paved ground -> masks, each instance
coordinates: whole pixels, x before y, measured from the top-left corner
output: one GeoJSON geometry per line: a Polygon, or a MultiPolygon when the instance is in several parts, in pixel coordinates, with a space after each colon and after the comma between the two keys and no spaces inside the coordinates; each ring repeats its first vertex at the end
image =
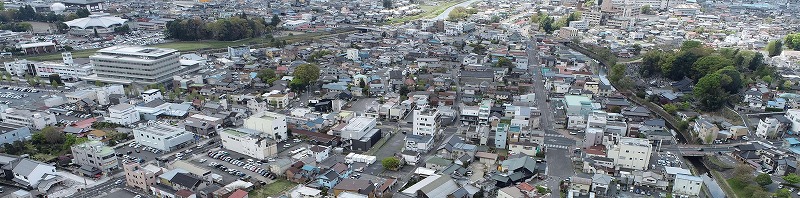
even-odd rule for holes
{"type": "MultiPolygon", "coordinates": [[[[250,176],[258,180],[266,182],[270,182],[270,179],[264,177],[258,174],[251,171],[224,161],[208,157],[205,155],[197,155],[196,159],[197,158],[203,158],[209,160],[202,166],[208,167],[207,164],[211,162],[216,162],[217,164],[221,164],[228,168],[237,170],[250,176]]],[[[220,175],[223,175],[223,181],[225,181],[225,176],[231,177],[235,180],[239,178],[234,176],[228,173],[212,167],[213,168],[209,168],[213,172],[220,175]]],[[[250,157],[231,151],[225,150],[230,154],[229,156],[235,159],[242,158],[249,159],[250,157]]],[[[269,170],[266,164],[261,166],[262,169],[269,170]]]]}
{"type": "Polygon", "coordinates": [[[136,195],[140,195],[144,197],[150,197],[150,195],[140,193],[131,191],[126,189],[116,189],[111,191],[104,196],[100,196],[98,197],[107,198],[132,198],[136,196],[136,195]]]}
{"type": "MultiPolygon", "coordinates": [[[[393,156],[401,151],[405,143],[404,139],[405,135],[401,133],[396,133],[388,139],[386,142],[375,154],[376,158],[377,158],[377,162],[367,167],[364,172],[369,173],[373,173],[375,174],[383,172],[383,168],[380,162],[382,159],[393,156]]],[[[384,133],[385,135],[389,133],[384,133]]]]}
{"type": "Polygon", "coordinates": [[[120,174],[115,176],[112,178],[106,181],[96,185],[91,188],[82,190],[69,197],[76,198],[91,198],[101,196],[115,189],[123,188],[125,184],[124,182],[124,175],[120,174]],[[122,180],[123,182],[119,183],[115,182],[118,180],[122,180]]]}

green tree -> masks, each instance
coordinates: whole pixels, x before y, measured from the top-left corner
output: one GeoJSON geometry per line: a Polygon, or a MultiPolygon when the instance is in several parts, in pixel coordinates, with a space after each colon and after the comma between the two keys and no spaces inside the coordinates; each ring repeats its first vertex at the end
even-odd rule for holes
{"type": "Polygon", "coordinates": [[[686,41],[690,44],[685,43],[683,48],[686,48],[686,50],[681,50],[677,55],[668,60],[664,62],[672,63],[668,65],[662,65],[661,69],[664,75],[669,78],[673,80],[680,80],[687,76],[691,71],[692,65],[699,59],[709,54],[710,50],[706,48],[700,47],[685,47],[688,46],[692,46],[691,41],[686,41]]]}
{"type": "Polygon", "coordinates": [[[470,15],[468,11],[465,7],[459,6],[458,6],[454,8],[453,9],[448,15],[448,19],[446,20],[453,21],[459,21],[465,19],[470,15]]]}
{"type": "Polygon", "coordinates": [[[280,24],[281,20],[279,16],[280,15],[274,14],[273,15],[271,19],[270,24],[270,25],[274,27],[280,24]]]}
{"type": "Polygon", "coordinates": [[[787,47],[792,49],[795,50],[800,51],[800,33],[796,33],[794,34],[790,34],[785,37],[784,42],[787,47]]]}
{"type": "Polygon", "coordinates": [[[761,80],[762,80],[768,84],[769,85],[771,85],[773,82],[774,81],[772,77],[768,75],[761,78],[761,80]]]}
{"type": "Polygon", "coordinates": [[[783,42],[780,40],[776,40],[769,42],[766,48],[769,57],[772,57],[780,55],[782,51],[783,47],[783,42]]]}
{"type": "Polygon", "coordinates": [[[555,29],[554,23],[554,19],[549,16],[550,15],[544,14],[540,17],[539,23],[539,27],[543,30],[548,34],[549,34],[553,33],[556,28],[555,29]]]}
{"type": "Polygon", "coordinates": [[[626,65],[622,64],[614,64],[616,65],[612,66],[609,78],[612,82],[619,82],[625,75],[626,65]]]}
{"type": "Polygon", "coordinates": [[[85,8],[81,8],[76,11],[76,14],[78,18],[83,18],[87,17],[91,14],[89,10],[85,8]]]}
{"type": "Polygon", "coordinates": [[[689,75],[691,78],[696,80],[710,73],[712,73],[727,66],[733,66],[733,62],[730,60],[720,55],[708,55],[710,56],[705,56],[697,60],[692,66],[692,71],[689,75]]]}
{"type": "Polygon", "coordinates": [[[639,68],[639,74],[645,77],[650,77],[657,74],[660,74],[661,72],[662,65],[671,65],[670,59],[671,53],[655,50],[651,50],[653,51],[649,51],[642,56],[642,62],[639,68]]]}
{"type": "Polygon", "coordinates": [[[716,72],[717,73],[726,77],[726,79],[730,79],[730,81],[728,81],[724,84],[722,85],[725,90],[726,91],[731,94],[735,94],[738,93],[741,88],[744,87],[744,79],[742,74],[732,66],[728,66],[726,67],[721,69],[716,72]]]}
{"type": "Polygon", "coordinates": [[[789,189],[781,188],[783,189],[779,189],[775,192],[774,196],[778,198],[787,198],[791,197],[791,191],[787,190],[789,189]]]}
{"type": "Polygon", "coordinates": [[[694,86],[693,93],[694,97],[699,101],[701,109],[711,111],[716,110],[720,108],[724,105],[727,100],[727,93],[724,92],[722,86],[724,80],[723,76],[717,73],[714,73],[699,79],[698,83],[694,86]]]}
{"type": "Polygon", "coordinates": [[[667,104],[663,105],[663,109],[668,113],[674,115],[677,111],[679,108],[675,104],[669,103],[671,104],[667,104]]]}
{"type": "Polygon", "coordinates": [[[691,49],[704,47],[703,46],[703,45],[700,41],[694,40],[687,40],[689,41],[684,41],[681,46],[680,50],[683,51],[687,51],[691,49]]]}
{"type": "Polygon", "coordinates": [[[642,14],[650,14],[651,10],[651,6],[649,5],[645,5],[641,7],[640,10],[642,14]]]}
{"type": "Polygon", "coordinates": [[[387,157],[382,160],[382,165],[385,169],[390,170],[397,170],[400,166],[400,160],[395,157],[387,157]]]}
{"type": "Polygon", "coordinates": [[[262,82],[270,84],[276,80],[277,80],[277,76],[274,70],[269,68],[261,70],[257,74],[257,78],[258,78],[262,80],[262,82]]]}
{"type": "Polygon", "coordinates": [[[750,61],[748,65],[748,67],[751,71],[755,71],[759,69],[763,64],[764,59],[764,55],[762,53],[756,52],[752,59],[750,61]]]}
{"type": "Polygon", "coordinates": [[[304,87],[318,80],[320,74],[320,70],[318,66],[314,64],[303,64],[295,68],[293,75],[293,79],[291,83],[297,86],[304,87]]]}
{"type": "Polygon", "coordinates": [[[770,175],[762,173],[755,177],[755,182],[762,186],[766,186],[773,183],[773,180],[772,180],[770,175]]]}
{"type": "Polygon", "coordinates": [[[511,68],[515,67],[514,66],[514,63],[509,59],[505,57],[499,57],[497,62],[493,65],[496,67],[511,68]]]}
{"type": "Polygon", "coordinates": [[[61,132],[56,128],[52,126],[48,126],[44,128],[38,133],[40,133],[45,143],[52,144],[62,143],[64,142],[66,138],[65,134],[61,132]]]}
{"type": "Polygon", "coordinates": [[[782,177],[783,180],[791,184],[795,184],[800,183],[800,176],[794,173],[789,173],[791,174],[782,177]]]}
{"type": "Polygon", "coordinates": [[[391,9],[392,7],[392,0],[383,0],[382,3],[383,7],[386,9],[391,9]]]}

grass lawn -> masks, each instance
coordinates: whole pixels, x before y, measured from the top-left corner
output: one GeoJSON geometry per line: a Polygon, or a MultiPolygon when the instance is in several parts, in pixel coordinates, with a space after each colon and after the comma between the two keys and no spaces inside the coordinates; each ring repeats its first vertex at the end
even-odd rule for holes
{"type": "Polygon", "coordinates": [[[278,179],[271,183],[266,185],[258,189],[251,191],[249,194],[250,197],[277,197],[296,185],[296,184],[284,179],[278,179]]]}
{"type": "Polygon", "coordinates": [[[729,179],[727,179],[728,184],[732,189],[737,197],[744,197],[745,191],[746,191],[745,188],[746,186],[747,188],[748,184],[741,181],[737,179],[733,178],[729,179]]]}
{"type": "Polygon", "coordinates": [[[454,1],[450,1],[441,3],[435,6],[429,5],[421,5],[420,8],[424,11],[421,13],[416,15],[390,19],[387,23],[392,24],[397,24],[419,19],[424,18],[432,18],[444,12],[448,8],[464,1],[465,0],[456,0],[454,1]]]}

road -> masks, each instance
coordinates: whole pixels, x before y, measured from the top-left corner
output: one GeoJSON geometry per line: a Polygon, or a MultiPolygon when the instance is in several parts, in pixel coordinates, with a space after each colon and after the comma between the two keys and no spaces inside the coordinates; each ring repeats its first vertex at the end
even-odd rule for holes
{"type": "Polygon", "coordinates": [[[572,157],[572,148],[575,144],[574,140],[565,137],[564,135],[557,132],[553,124],[555,122],[553,109],[551,111],[551,106],[547,100],[549,94],[544,86],[544,79],[541,73],[542,69],[539,63],[539,58],[535,42],[528,41],[526,52],[528,56],[529,64],[529,71],[531,71],[533,76],[533,90],[535,94],[537,106],[541,112],[540,121],[540,128],[545,131],[545,159],[547,162],[547,166],[545,173],[549,178],[542,182],[547,187],[556,191],[559,189],[559,183],[564,179],[572,176],[576,174],[572,164],[571,155],[572,157]]]}
{"type": "Polygon", "coordinates": [[[102,194],[107,193],[117,188],[124,188],[125,185],[124,180],[125,182],[124,173],[115,175],[109,180],[103,183],[98,184],[92,187],[78,192],[68,197],[75,198],[86,198],[97,197],[102,194]],[[122,183],[116,183],[117,180],[122,180],[122,183]]]}
{"type": "Polygon", "coordinates": [[[456,7],[466,7],[480,0],[470,0],[452,6],[448,8],[443,12],[437,16],[432,19],[436,20],[444,20],[448,18],[450,12],[456,7]]]}

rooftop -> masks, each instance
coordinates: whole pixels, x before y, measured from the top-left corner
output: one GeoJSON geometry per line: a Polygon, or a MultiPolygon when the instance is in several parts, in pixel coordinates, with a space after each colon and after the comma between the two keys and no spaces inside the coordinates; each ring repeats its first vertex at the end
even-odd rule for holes
{"type": "Polygon", "coordinates": [[[107,54],[112,55],[114,54],[119,55],[132,56],[155,57],[160,57],[172,53],[177,52],[177,50],[173,49],[160,48],[137,46],[126,46],[123,45],[119,46],[114,46],[102,49],[97,51],[98,53],[103,54],[107,54]]]}

